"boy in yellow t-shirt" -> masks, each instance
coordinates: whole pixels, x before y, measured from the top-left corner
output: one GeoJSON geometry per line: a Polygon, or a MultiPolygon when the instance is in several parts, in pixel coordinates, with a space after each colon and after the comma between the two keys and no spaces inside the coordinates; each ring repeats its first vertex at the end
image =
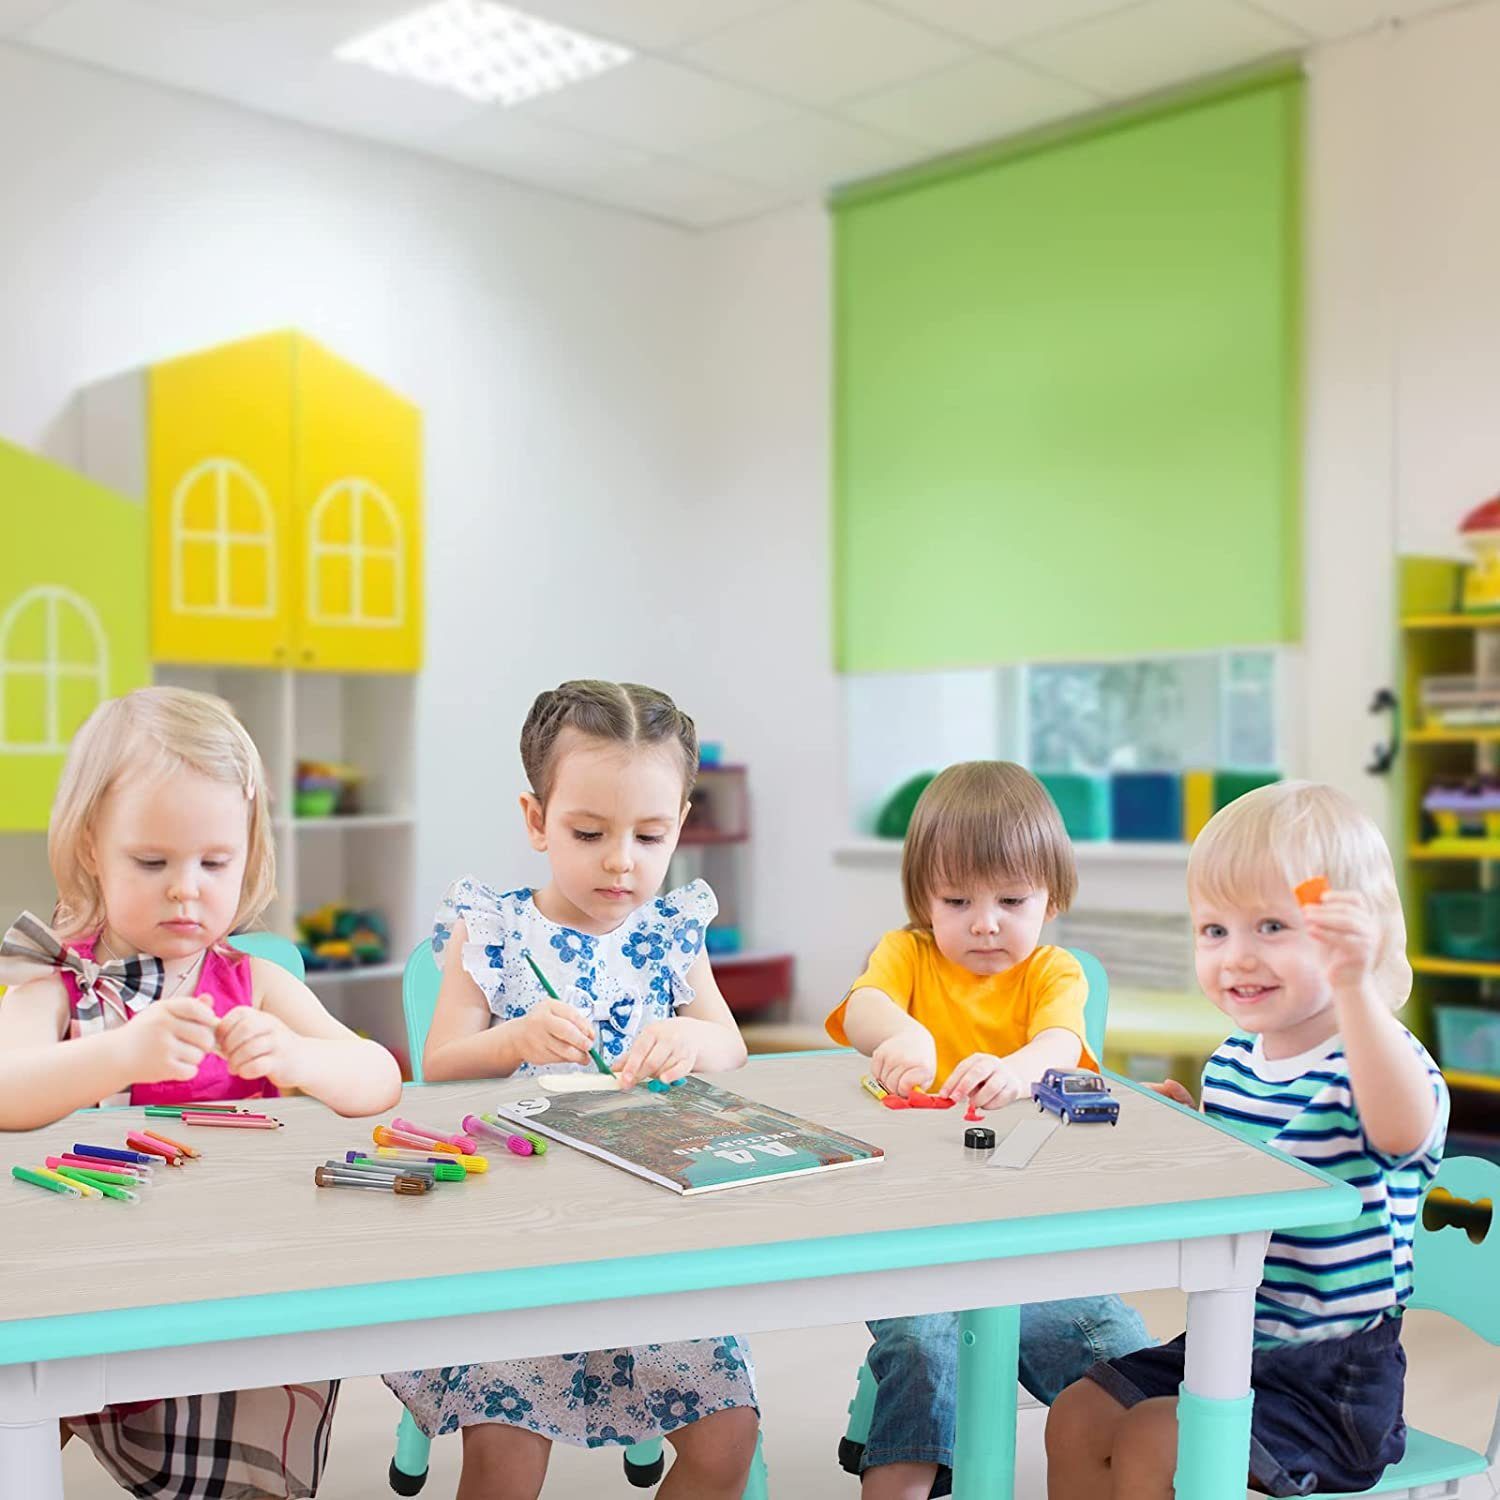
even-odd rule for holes
{"type": "MultiPolygon", "coordinates": [[[[972,762],[952,766],[933,779],[914,810],[903,849],[902,882],[910,926],[882,937],[865,970],[826,1022],[829,1035],[870,1055],[874,1078],[903,1098],[920,1087],[991,1109],[1025,1096],[1047,1068],[1098,1067],[1084,1036],[1086,981],[1080,965],[1066,950],[1039,943],[1043,923],[1067,909],[1077,888],[1073,852],[1056,809],[1042,785],[1026,769],[1006,762],[972,762]]],[[[957,1313],[877,1320],[869,1361],[878,1389],[863,1460],[862,1500],[920,1500],[950,1493],[957,1382],[957,1313]]],[[[1134,1351],[1149,1342],[1138,1316],[1116,1297],[1026,1305],[1021,1308],[1020,1380],[1035,1397],[1048,1403],[1098,1360],[1134,1351]]]]}

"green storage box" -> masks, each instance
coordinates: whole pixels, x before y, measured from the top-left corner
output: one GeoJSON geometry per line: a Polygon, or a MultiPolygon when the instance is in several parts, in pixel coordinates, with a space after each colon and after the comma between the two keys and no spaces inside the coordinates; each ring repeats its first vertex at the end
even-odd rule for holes
{"type": "Polygon", "coordinates": [[[1461,961],[1500,962],[1500,892],[1474,891],[1445,891],[1431,893],[1427,902],[1432,951],[1443,957],[1461,961]]]}
{"type": "Polygon", "coordinates": [[[1057,806],[1069,838],[1079,842],[1107,840],[1111,837],[1111,792],[1108,778],[1081,773],[1045,772],[1037,776],[1057,806]]]}
{"type": "Polygon", "coordinates": [[[1216,770],[1214,774],[1213,790],[1214,808],[1216,812],[1231,802],[1251,791],[1267,785],[1273,784],[1281,779],[1279,772],[1271,770],[1260,771],[1216,770]]]}

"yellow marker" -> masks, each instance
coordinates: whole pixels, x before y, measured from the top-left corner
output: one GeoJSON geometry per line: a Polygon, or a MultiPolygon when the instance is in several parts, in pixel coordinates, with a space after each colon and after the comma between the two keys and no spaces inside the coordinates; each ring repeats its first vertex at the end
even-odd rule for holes
{"type": "Polygon", "coordinates": [[[875,1099],[881,1100],[888,1096],[889,1091],[869,1075],[863,1075],[860,1080],[861,1087],[875,1099]]]}
{"type": "Polygon", "coordinates": [[[468,1174],[486,1173],[489,1165],[488,1159],[481,1156],[464,1154],[448,1155],[440,1152],[424,1153],[409,1149],[386,1146],[376,1146],[375,1156],[410,1161],[451,1161],[463,1166],[468,1174]]]}
{"type": "Polygon", "coordinates": [[[85,1197],[90,1197],[102,1199],[105,1195],[97,1187],[87,1183],[65,1177],[45,1167],[34,1168],[37,1174],[48,1178],[62,1184],[76,1188],[85,1197]]]}

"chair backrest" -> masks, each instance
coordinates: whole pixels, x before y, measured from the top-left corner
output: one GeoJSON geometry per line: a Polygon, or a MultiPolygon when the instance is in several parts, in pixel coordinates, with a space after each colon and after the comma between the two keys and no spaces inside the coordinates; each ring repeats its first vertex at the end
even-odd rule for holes
{"type": "Polygon", "coordinates": [[[275,963],[287,970],[300,980],[305,979],[306,970],[302,954],[294,942],[283,936],[265,931],[258,931],[234,935],[228,941],[232,946],[252,956],[259,957],[275,963]]]}
{"type": "Polygon", "coordinates": [[[1500,1226],[1491,1222],[1493,1207],[1500,1198],[1500,1166],[1483,1158],[1460,1156],[1444,1161],[1423,1203],[1415,1230],[1413,1250],[1413,1293],[1410,1306],[1444,1312],[1494,1344],[1500,1343],[1500,1226]]]}
{"type": "Polygon", "coordinates": [[[1088,987],[1085,1011],[1085,1034],[1091,1052],[1102,1063],[1107,1025],[1109,997],[1109,983],[1103,964],[1093,955],[1083,950],[1069,949],[1070,954],[1081,964],[1088,987]]]}
{"type": "Polygon", "coordinates": [[[402,997],[410,1057],[410,1070],[413,1083],[423,1083],[422,1060],[426,1037],[434,1014],[441,982],[441,973],[429,939],[423,939],[413,950],[406,963],[403,974],[402,997]]]}

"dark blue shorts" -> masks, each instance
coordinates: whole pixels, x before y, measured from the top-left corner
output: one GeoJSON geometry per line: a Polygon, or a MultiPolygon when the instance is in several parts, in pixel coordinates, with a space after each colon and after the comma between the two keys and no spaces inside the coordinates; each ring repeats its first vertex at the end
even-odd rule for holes
{"type": "MultiPolygon", "coordinates": [[[[1406,1360],[1400,1341],[1400,1317],[1389,1317],[1373,1329],[1342,1338],[1257,1349],[1252,1355],[1251,1382],[1253,1393],[1250,1477],[1253,1487],[1272,1496],[1367,1490],[1405,1451],[1406,1429],[1402,1414],[1406,1360]]],[[[1146,1399],[1178,1396],[1184,1373],[1184,1335],[1167,1344],[1148,1348],[1095,1365],[1087,1375],[1127,1409],[1146,1399]]]]}

